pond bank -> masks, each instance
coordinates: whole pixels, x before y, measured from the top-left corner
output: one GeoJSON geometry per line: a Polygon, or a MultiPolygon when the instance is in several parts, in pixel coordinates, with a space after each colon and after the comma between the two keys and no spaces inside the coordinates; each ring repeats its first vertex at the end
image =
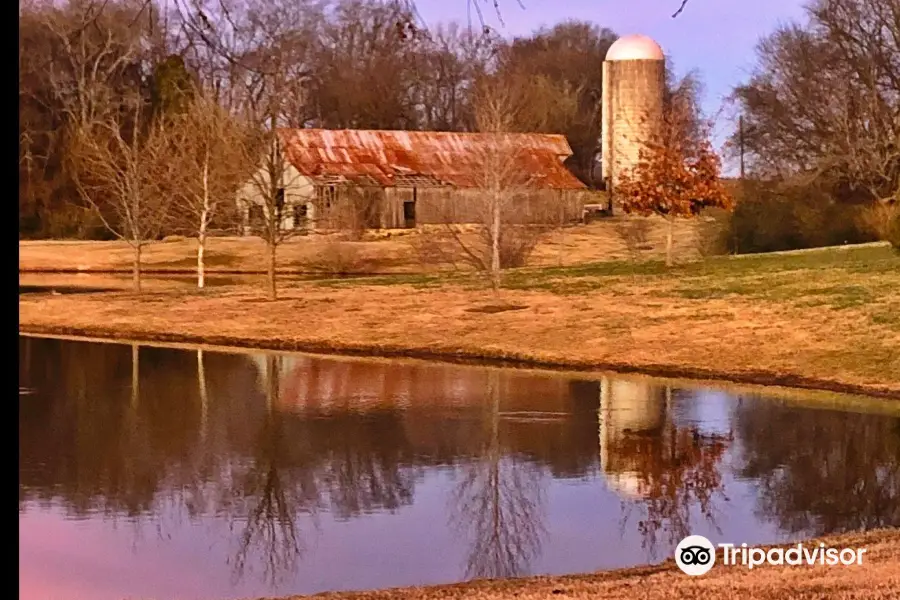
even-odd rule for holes
{"type": "MultiPolygon", "coordinates": [[[[19,296],[20,331],[144,341],[198,343],[262,349],[487,362],[573,370],[604,370],[813,389],[900,399],[900,254],[884,247],[830,250],[787,256],[712,259],[668,269],[659,263],[599,263],[572,267],[510,270],[504,277],[504,287],[498,295],[485,288],[484,281],[468,275],[397,276],[377,278],[283,282],[277,301],[267,301],[263,286],[236,281],[201,290],[167,281],[148,281],[145,294],[135,294],[125,290],[72,294],[32,293],[19,296]]],[[[54,285],[89,285],[90,277],[55,280],[54,285]]]]}
{"type": "Polygon", "coordinates": [[[196,335],[122,328],[97,327],[77,327],[34,325],[20,324],[19,331],[23,334],[66,336],[107,340],[121,340],[139,343],[166,343],[229,347],[238,349],[297,352],[383,358],[410,358],[460,364],[469,364],[515,368],[597,372],[610,371],[625,374],[634,374],[666,378],[705,381],[722,381],[743,384],[815,390],[896,400],[900,400],[900,388],[888,388],[854,384],[793,374],[758,371],[735,372],[664,365],[541,359],[524,354],[494,351],[487,349],[449,348],[445,351],[438,349],[367,344],[353,345],[311,340],[266,339],[212,335],[196,335]]]}
{"type": "Polygon", "coordinates": [[[481,581],[445,586],[408,588],[378,591],[343,593],[329,593],[312,596],[296,596],[291,599],[312,598],[323,600],[508,600],[541,600],[578,599],[631,600],[639,597],[645,600],[717,600],[724,599],[759,600],[807,600],[831,598],[846,600],[880,600],[897,599],[900,588],[900,530],[891,529],[827,537],[804,542],[804,548],[823,543],[828,547],[866,549],[862,566],[765,566],[752,569],[716,564],[708,574],[698,577],[690,577],[683,574],[671,559],[660,565],[634,568],[594,574],[553,577],[535,577],[505,580],[481,581]]]}

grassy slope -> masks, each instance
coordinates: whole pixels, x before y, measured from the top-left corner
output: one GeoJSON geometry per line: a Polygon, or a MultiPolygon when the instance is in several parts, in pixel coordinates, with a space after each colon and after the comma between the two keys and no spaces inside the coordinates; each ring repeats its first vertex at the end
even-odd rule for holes
{"type": "Polygon", "coordinates": [[[201,341],[278,349],[353,351],[372,353],[527,360],[549,365],[643,370],[661,375],[727,378],[741,381],[804,386],[900,397],[900,256],[881,246],[751,257],[711,259],[667,270],[659,263],[614,262],[509,271],[501,298],[494,298],[481,281],[468,275],[408,275],[401,277],[297,283],[286,286],[278,303],[266,302],[259,287],[226,286],[201,293],[168,287],[137,297],[127,292],[71,295],[24,294],[20,298],[21,331],[129,337],[140,340],[201,341]],[[515,305],[518,309],[491,313],[490,305],[515,305]]]}
{"type": "Polygon", "coordinates": [[[884,600],[900,598],[900,530],[885,530],[859,534],[850,534],[822,539],[826,546],[840,548],[866,548],[863,564],[859,566],[766,566],[751,570],[718,564],[706,575],[693,578],[682,574],[671,560],[659,566],[645,567],[588,575],[483,581],[447,586],[413,588],[353,593],[332,593],[309,597],[319,600],[502,600],[510,599],[529,600],[603,599],[608,600],[715,600],[729,599],[752,600],[884,600]]]}
{"type": "MultiPolygon", "coordinates": [[[[122,242],[48,241],[20,241],[20,272],[49,271],[131,271],[132,250],[122,242]]],[[[621,219],[610,219],[602,222],[565,228],[548,235],[537,247],[529,263],[534,266],[581,263],[629,257],[626,248],[615,228],[621,219]]],[[[362,242],[341,242],[348,254],[353,253],[356,270],[371,273],[418,272],[424,270],[410,244],[417,234],[408,229],[386,232],[368,232],[362,242]]],[[[210,272],[265,272],[267,254],[262,240],[254,237],[212,238],[208,243],[206,266],[210,272]]],[[[148,272],[193,272],[196,266],[196,242],[191,239],[177,239],[149,244],[143,250],[144,269],[148,272]]],[[[292,238],[279,247],[279,265],[283,272],[308,271],[335,236],[311,235],[292,238]]],[[[675,248],[679,256],[687,258],[696,254],[697,222],[685,221],[677,224],[675,248]]],[[[659,256],[664,249],[665,227],[661,219],[645,219],[649,227],[646,256],[659,256]]]]}

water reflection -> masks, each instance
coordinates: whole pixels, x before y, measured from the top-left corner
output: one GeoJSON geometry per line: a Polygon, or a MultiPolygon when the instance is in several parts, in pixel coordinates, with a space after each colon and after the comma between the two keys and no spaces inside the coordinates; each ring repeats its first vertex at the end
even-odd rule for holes
{"type": "Polygon", "coordinates": [[[778,402],[743,402],[737,407],[735,417],[736,427],[745,447],[739,471],[742,476],[756,480],[759,489],[758,518],[776,520],[780,528],[793,533],[813,532],[819,534],[897,526],[900,520],[900,419],[886,419],[871,415],[855,415],[849,420],[846,415],[831,411],[801,410],[778,402]]]}
{"type": "MultiPolygon", "coordinates": [[[[206,596],[222,598],[403,585],[626,566],[665,557],[680,538],[690,532],[751,543],[899,523],[900,418],[802,409],[763,398],[712,396],[641,380],[582,381],[503,370],[276,355],[250,355],[20,338],[20,386],[36,390],[20,397],[19,502],[23,568],[39,568],[44,583],[46,552],[63,552],[61,538],[39,533],[51,523],[62,532],[75,518],[100,539],[77,549],[96,565],[117,564],[132,576],[114,585],[102,567],[86,597],[152,596],[197,572],[206,596]],[[168,572],[154,573],[146,561],[169,558],[168,572]],[[106,523],[124,520],[133,526],[111,530],[106,523]],[[232,578],[227,587],[216,587],[222,578],[222,567],[232,578]],[[155,530],[158,543],[137,538],[155,530]]],[[[74,566],[58,580],[90,578],[74,566]]],[[[184,586],[171,592],[180,597],[190,594],[184,586]]],[[[23,589],[39,584],[23,576],[23,589]]]]}
{"type": "Polygon", "coordinates": [[[721,461],[733,436],[702,432],[696,425],[680,425],[673,420],[673,396],[671,388],[649,383],[603,379],[600,412],[600,446],[601,466],[611,487],[621,493],[626,501],[626,522],[633,508],[642,516],[636,522],[643,544],[653,557],[658,557],[661,543],[669,550],[692,531],[691,514],[694,509],[719,533],[715,512],[716,500],[729,501],[724,492],[721,461]]]}
{"type": "Polygon", "coordinates": [[[499,371],[489,371],[486,384],[486,400],[477,457],[464,467],[451,497],[451,523],[471,541],[465,571],[467,578],[494,578],[520,576],[527,573],[532,559],[539,554],[545,531],[543,521],[545,474],[541,468],[529,462],[504,457],[504,450],[501,444],[501,414],[502,380],[499,371]]]}

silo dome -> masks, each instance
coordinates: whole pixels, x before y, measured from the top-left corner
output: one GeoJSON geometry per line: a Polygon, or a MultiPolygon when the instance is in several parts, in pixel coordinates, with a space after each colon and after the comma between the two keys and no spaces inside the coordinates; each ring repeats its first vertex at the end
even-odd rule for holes
{"type": "Polygon", "coordinates": [[[665,57],[661,48],[654,40],[644,35],[636,34],[625,36],[620,38],[610,46],[605,59],[607,61],[644,60],[664,60],[665,57]]]}

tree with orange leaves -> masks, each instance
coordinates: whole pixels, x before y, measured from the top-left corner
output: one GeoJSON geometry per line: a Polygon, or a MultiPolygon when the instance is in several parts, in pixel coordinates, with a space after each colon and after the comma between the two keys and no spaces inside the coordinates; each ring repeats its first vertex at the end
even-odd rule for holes
{"type": "Polygon", "coordinates": [[[646,216],[656,214],[664,217],[668,223],[666,246],[666,266],[672,266],[673,221],[678,218],[691,218],[697,216],[703,208],[712,207],[730,209],[733,201],[720,179],[721,163],[709,140],[709,127],[696,130],[696,120],[690,118],[691,104],[675,96],[669,103],[657,133],[641,150],[638,164],[629,172],[623,173],[614,193],[620,198],[625,213],[646,216]]]}

